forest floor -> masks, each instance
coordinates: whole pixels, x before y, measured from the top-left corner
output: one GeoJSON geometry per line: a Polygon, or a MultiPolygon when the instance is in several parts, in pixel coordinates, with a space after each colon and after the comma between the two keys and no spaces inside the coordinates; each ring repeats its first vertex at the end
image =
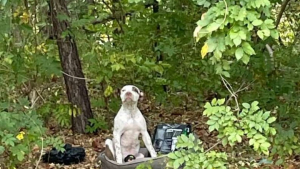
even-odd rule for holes
{"type": "MultiPolygon", "coordinates": [[[[51,126],[48,135],[51,136],[60,136],[64,138],[65,143],[69,143],[76,147],[82,147],[85,149],[86,155],[85,161],[81,163],[72,165],[63,165],[44,163],[40,160],[38,167],[40,169],[91,169],[100,168],[97,158],[100,152],[104,150],[104,143],[105,139],[112,136],[112,130],[103,130],[98,132],[98,134],[81,134],[73,135],[71,130],[63,129],[57,128],[59,127],[51,126]]],[[[147,109],[142,110],[147,122],[148,128],[152,134],[156,125],[160,123],[167,123],[171,122],[180,123],[188,123],[192,124],[192,127],[195,134],[197,134],[202,141],[205,149],[209,148],[216,144],[217,140],[215,132],[209,133],[208,130],[208,126],[205,124],[207,120],[205,117],[203,117],[201,112],[179,110],[174,110],[170,113],[166,113],[158,108],[156,108],[156,111],[151,110],[151,112],[146,110],[147,109]]],[[[283,168],[292,169],[299,169],[300,167],[299,163],[292,161],[285,167],[281,167],[269,165],[270,166],[261,166],[256,168],[260,169],[264,168],[277,169],[283,168]]],[[[38,159],[40,155],[40,149],[34,149],[31,155],[32,159],[38,159]]],[[[30,159],[28,162],[23,164],[21,168],[35,168],[32,161],[30,159]]],[[[224,149],[222,145],[218,145],[213,148],[221,150],[224,149]]],[[[50,147],[44,148],[44,152],[50,149],[50,147]]],[[[111,117],[111,121],[114,119],[111,117]]],[[[239,168],[237,167],[231,167],[234,168],[239,168]]]]}

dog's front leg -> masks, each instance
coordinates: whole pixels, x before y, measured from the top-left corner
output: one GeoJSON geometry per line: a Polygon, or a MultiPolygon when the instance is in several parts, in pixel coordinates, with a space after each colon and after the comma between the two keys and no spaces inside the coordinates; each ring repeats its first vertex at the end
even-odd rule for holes
{"type": "Polygon", "coordinates": [[[151,139],[151,137],[150,137],[148,132],[146,131],[148,130],[143,130],[142,133],[142,138],[144,143],[146,147],[150,153],[151,157],[157,157],[157,154],[153,147],[151,139]]]}
{"type": "Polygon", "coordinates": [[[114,139],[115,151],[115,155],[117,163],[122,163],[123,159],[122,161],[123,156],[122,158],[121,142],[121,139],[122,131],[117,129],[114,130],[113,135],[114,139]]]}

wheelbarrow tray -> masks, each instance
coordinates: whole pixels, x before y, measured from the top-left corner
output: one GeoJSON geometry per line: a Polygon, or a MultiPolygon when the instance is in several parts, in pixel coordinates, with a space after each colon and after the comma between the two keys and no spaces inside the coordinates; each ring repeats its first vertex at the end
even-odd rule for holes
{"type": "Polygon", "coordinates": [[[100,159],[101,165],[100,169],[135,169],[138,165],[145,164],[145,166],[149,166],[149,164],[152,168],[153,169],[164,169],[166,165],[167,161],[167,157],[165,155],[163,156],[153,158],[151,157],[150,156],[148,151],[147,148],[140,148],[140,153],[144,154],[145,158],[138,159],[128,162],[120,164],[115,161],[108,159],[105,155],[105,150],[100,153],[98,158],[100,159]]]}

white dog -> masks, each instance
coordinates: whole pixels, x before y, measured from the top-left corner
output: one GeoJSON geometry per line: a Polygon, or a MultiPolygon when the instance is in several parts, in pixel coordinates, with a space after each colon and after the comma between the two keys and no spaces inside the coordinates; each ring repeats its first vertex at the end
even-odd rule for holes
{"type": "Polygon", "coordinates": [[[157,154],[152,145],[151,138],[147,131],[147,127],[145,119],[140,111],[137,106],[138,101],[140,96],[144,94],[135,86],[131,85],[127,85],[122,88],[120,95],[122,101],[122,105],[119,111],[114,120],[113,140],[108,139],[105,141],[106,147],[111,151],[113,158],[115,158],[118,163],[122,163],[125,157],[129,155],[135,155],[136,159],[145,157],[139,153],[140,146],[140,142],[138,138],[140,134],[142,134],[142,138],[151,156],[156,158],[157,154]]]}

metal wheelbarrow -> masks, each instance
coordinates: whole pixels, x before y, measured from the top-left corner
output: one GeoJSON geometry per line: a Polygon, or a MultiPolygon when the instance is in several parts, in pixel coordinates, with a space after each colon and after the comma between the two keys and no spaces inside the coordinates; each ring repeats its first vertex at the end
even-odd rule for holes
{"type": "Polygon", "coordinates": [[[147,149],[148,148],[140,148],[140,153],[141,153],[146,157],[144,158],[138,159],[128,162],[120,164],[113,160],[111,160],[105,156],[105,150],[100,153],[98,157],[98,160],[100,164],[100,169],[134,169],[140,165],[143,166],[142,169],[146,168],[151,165],[152,169],[166,169],[167,157],[168,156],[164,155],[157,157],[154,158],[150,157],[150,155],[147,149]]]}

